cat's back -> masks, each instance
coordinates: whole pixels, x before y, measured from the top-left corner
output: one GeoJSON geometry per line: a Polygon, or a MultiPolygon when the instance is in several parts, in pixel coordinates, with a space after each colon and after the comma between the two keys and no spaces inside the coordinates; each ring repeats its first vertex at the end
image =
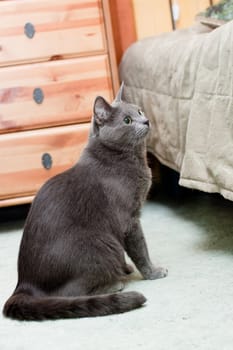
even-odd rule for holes
{"type": "Polygon", "coordinates": [[[52,200],[56,200],[61,203],[67,200],[72,201],[72,200],[79,201],[84,193],[91,191],[92,193],[94,187],[100,187],[96,186],[97,180],[94,175],[95,172],[91,170],[91,166],[87,163],[88,164],[83,164],[80,162],[75,165],[75,166],[49,179],[41,188],[38,192],[36,196],[35,201],[41,200],[42,201],[49,202],[52,200]]]}
{"type": "Polygon", "coordinates": [[[101,199],[102,203],[102,207],[107,206],[103,188],[98,180],[95,176],[95,171],[91,170],[89,165],[79,163],[68,170],[53,177],[44,184],[38,192],[33,202],[26,222],[25,229],[27,229],[32,223],[34,227],[43,225],[47,227],[55,226],[60,227],[70,223],[79,222],[87,218],[87,213],[93,212],[101,199]]]}

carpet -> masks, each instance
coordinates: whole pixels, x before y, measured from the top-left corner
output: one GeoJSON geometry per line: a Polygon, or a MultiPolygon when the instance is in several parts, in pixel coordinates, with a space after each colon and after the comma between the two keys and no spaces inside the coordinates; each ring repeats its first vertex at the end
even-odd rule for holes
{"type": "MultiPolygon", "coordinates": [[[[142,223],[149,248],[151,259],[169,269],[169,274],[167,278],[153,281],[143,281],[139,273],[135,271],[125,289],[143,292],[148,300],[144,307],[124,314],[105,317],[37,322],[22,322],[10,320],[0,316],[0,350],[39,350],[43,349],[70,350],[83,349],[87,350],[102,349],[111,350],[115,349],[170,350],[233,350],[233,233],[233,203],[224,200],[218,196],[202,194],[198,194],[189,198],[176,202],[162,196],[147,202],[142,212],[142,223]]],[[[0,247],[1,251],[0,268],[0,304],[1,310],[5,301],[10,295],[15,287],[17,275],[16,268],[18,249],[22,231],[23,221],[15,221],[0,224],[0,247]]]]}

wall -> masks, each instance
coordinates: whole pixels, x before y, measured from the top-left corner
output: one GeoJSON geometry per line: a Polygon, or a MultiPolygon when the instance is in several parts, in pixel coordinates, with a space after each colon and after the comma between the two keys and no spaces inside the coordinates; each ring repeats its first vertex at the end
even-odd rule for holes
{"type": "Polygon", "coordinates": [[[194,23],[196,14],[205,9],[212,4],[216,4],[219,0],[109,0],[109,4],[111,9],[111,14],[113,26],[113,31],[116,50],[117,62],[119,63],[124,52],[134,41],[148,36],[152,36],[164,32],[168,32],[177,29],[188,27],[194,23]],[[171,6],[175,4],[179,5],[179,19],[175,22],[173,21],[171,13],[171,6]]]}
{"type": "Polygon", "coordinates": [[[144,37],[158,34],[163,32],[167,32],[173,30],[173,28],[178,29],[188,27],[194,23],[196,14],[205,9],[209,6],[218,2],[217,0],[132,0],[133,7],[135,20],[136,34],[138,39],[144,38],[144,37]],[[179,17],[177,21],[173,22],[171,14],[171,5],[176,5],[179,10],[179,17]]]}

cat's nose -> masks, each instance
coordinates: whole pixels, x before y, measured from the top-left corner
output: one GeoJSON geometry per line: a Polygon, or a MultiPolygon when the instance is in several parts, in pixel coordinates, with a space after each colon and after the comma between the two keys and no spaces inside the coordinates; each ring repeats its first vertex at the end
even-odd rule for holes
{"type": "Polygon", "coordinates": [[[147,125],[149,128],[150,124],[150,123],[148,119],[145,119],[143,122],[143,124],[147,125]]]}

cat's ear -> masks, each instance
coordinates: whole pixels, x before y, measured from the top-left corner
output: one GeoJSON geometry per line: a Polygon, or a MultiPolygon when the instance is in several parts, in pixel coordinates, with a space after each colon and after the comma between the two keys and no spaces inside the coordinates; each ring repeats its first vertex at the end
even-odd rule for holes
{"type": "Polygon", "coordinates": [[[124,81],[122,81],[121,85],[113,102],[113,103],[117,103],[122,102],[123,92],[124,85],[124,81]]]}
{"type": "Polygon", "coordinates": [[[93,109],[94,115],[94,119],[96,123],[98,126],[102,126],[109,117],[111,115],[112,109],[111,105],[102,97],[101,96],[97,96],[94,103],[94,111],[93,109]]]}

